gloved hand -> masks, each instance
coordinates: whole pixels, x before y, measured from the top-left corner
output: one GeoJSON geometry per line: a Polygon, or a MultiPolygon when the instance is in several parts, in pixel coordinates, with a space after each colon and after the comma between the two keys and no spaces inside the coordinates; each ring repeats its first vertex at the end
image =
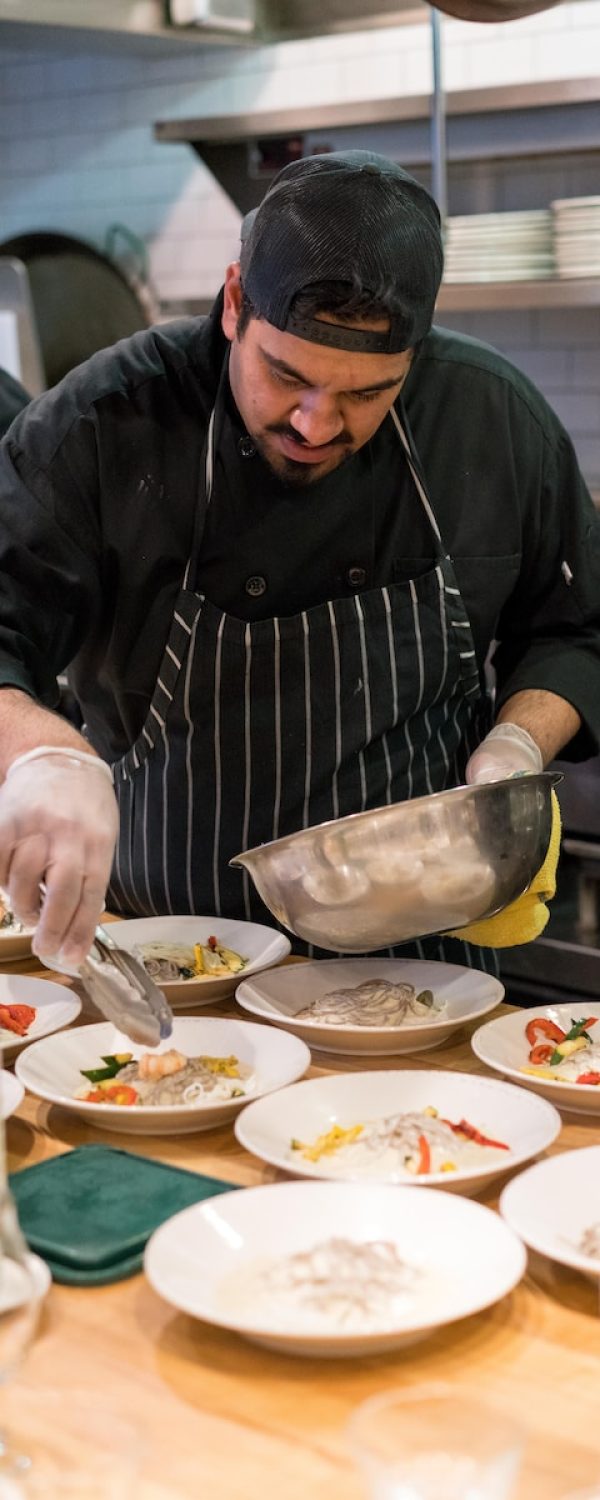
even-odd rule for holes
{"type": "Polygon", "coordinates": [[[43,960],[56,958],[68,967],[78,967],[91,947],[94,931],[102,911],[118,829],[118,811],[109,767],[95,756],[70,748],[42,746],[13,760],[0,791],[0,885],[8,890],[10,905],[20,921],[37,927],[32,943],[33,951],[43,960]],[[46,884],[42,903],[39,883],[46,884]]]}
{"type": "Polygon", "coordinates": [[[506,778],[519,773],[543,771],[543,759],[540,749],[529,733],[521,727],[507,721],[494,726],[470,758],[466,768],[466,784],[481,784],[506,778]]]}

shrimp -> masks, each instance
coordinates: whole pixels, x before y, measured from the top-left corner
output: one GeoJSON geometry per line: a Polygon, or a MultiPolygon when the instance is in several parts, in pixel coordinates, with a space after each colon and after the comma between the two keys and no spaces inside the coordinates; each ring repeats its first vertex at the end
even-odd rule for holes
{"type": "Polygon", "coordinates": [[[173,1074],[183,1069],[187,1063],[187,1059],[174,1048],[162,1054],[145,1053],[139,1058],[139,1080],[155,1081],[173,1074]]]}

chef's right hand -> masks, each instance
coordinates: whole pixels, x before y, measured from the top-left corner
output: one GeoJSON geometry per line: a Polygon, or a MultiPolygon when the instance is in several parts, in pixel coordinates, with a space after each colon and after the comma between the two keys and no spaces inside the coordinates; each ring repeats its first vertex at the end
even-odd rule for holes
{"type": "Polygon", "coordinates": [[[103,907],[118,829],[118,810],[109,768],[95,756],[67,748],[44,747],[14,759],[0,788],[0,883],[8,892],[11,909],[22,923],[37,926],[32,943],[33,951],[42,961],[77,968],[88,954],[103,907]],[[41,881],[45,886],[43,903],[40,891],[41,881]]]}

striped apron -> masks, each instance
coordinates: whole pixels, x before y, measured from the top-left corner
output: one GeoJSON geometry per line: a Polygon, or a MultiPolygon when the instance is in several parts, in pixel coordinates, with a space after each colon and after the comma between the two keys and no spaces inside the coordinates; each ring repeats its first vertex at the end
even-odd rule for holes
{"type": "MultiPolygon", "coordinates": [[[[245,622],[220,610],[193,587],[208,505],[213,497],[217,422],[224,406],[221,393],[211,414],[202,469],[196,531],[147,718],[138,739],[112,768],[120,813],[120,832],[110,888],[110,904],[125,915],[208,914],[275,924],[245,871],[229,868],[229,860],[240,851],[332,818],[437,791],[462,782],[468,756],[490,726],[490,705],[481,683],[470,624],[450,557],[444,548],[406,421],[394,408],[390,413],[408,464],[402,502],[422,505],[432,533],[432,566],[423,576],[319,604],[294,616],[245,622]]],[[[433,938],[385,952],[446,958],[490,968],[494,956],[456,940],[433,938]]],[[[296,951],[316,951],[297,941],[296,951]]]]}

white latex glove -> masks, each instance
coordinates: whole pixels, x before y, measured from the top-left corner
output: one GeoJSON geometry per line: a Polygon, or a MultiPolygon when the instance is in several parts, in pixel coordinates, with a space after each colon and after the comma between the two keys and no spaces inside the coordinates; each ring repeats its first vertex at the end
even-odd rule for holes
{"type": "Polygon", "coordinates": [[[521,727],[507,721],[496,725],[487,735],[470,758],[466,768],[466,784],[480,784],[502,779],[518,774],[543,771],[543,761],[540,749],[529,733],[521,727]]]}
{"type": "Polygon", "coordinates": [[[103,906],[118,829],[118,811],[109,768],[93,755],[70,748],[40,747],[13,760],[0,791],[0,885],[8,891],[11,908],[22,923],[37,926],[32,943],[33,950],[42,960],[56,958],[68,967],[78,967],[89,951],[103,906]],[[46,885],[43,901],[40,892],[41,881],[46,885]]]}

